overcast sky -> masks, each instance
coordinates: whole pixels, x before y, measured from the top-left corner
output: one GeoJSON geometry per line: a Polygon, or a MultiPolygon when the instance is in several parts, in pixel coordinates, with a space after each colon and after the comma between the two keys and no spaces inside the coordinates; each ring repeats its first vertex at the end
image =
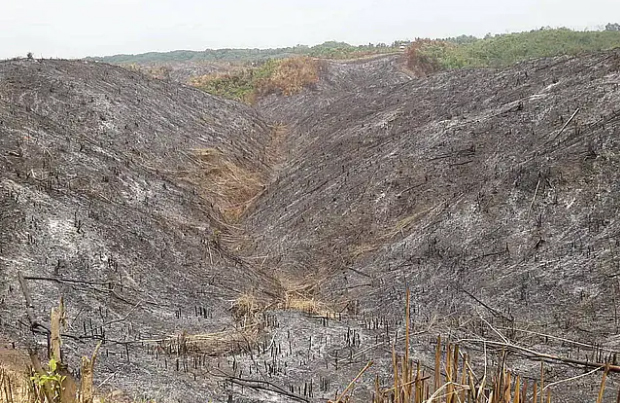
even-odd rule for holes
{"type": "Polygon", "coordinates": [[[64,57],[68,58],[182,49],[201,50],[208,48],[241,47],[281,47],[302,44],[312,45],[329,40],[345,41],[354,44],[385,42],[390,43],[397,39],[412,39],[416,37],[441,37],[468,34],[482,36],[488,32],[499,33],[527,30],[545,26],[565,26],[576,29],[595,28],[610,22],[620,22],[620,0],[338,0],[75,0],[0,0],[0,58],[23,56],[30,51],[37,57],[64,57]]]}

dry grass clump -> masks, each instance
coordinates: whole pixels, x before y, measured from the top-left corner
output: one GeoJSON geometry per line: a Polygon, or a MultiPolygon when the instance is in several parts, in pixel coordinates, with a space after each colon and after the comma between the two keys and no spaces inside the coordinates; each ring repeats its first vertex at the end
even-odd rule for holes
{"type": "Polygon", "coordinates": [[[279,61],[270,76],[257,81],[257,93],[261,96],[273,93],[281,94],[286,96],[295,94],[301,92],[304,88],[309,87],[317,83],[319,79],[320,65],[319,60],[308,57],[297,57],[279,61]]]}
{"type": "Polygon", "coordinates": [[[265,174],[252,171],[233,162],[219,150],[214,148],[204,148],[202,149],[194,149],[193,153],[202,169],[196,177],[188,179],[205,191],[214,206],[229,223],[238,221],[252,201],[264,190],[265,174]]]}
{"type": "Polygon", "coordinates": [[[339,312],[343,312],[347,305],[347,301],[337,302],[330,302],[320,299],[318,291],[320,286],[320,282],[306,280],[302,282],[284,277],[279,278],[282,292],[274,303],[272,309],[291,310],[306,313],[310,315],[331,318],[335,317],[339,312]]]}
{"type": "Polygon", "coordinates": [[[254,294],[246,292],[240,295],[232,304],[231,311],[235,319],[241,326],[243,328],[259,323],[258,314],[264,312],[270,305],[267,301],[259,300],[254,294]]]}
{"type": "Polygon", "coordinates": [[[233,301],[230,310],[238,325],[236,328],[213,333],[195,334],[190,335],[185,332],[164,339],[143,341],[149,343],[155,343],[169,355],[205,354],[211,356],[219,356],[228,355],[242,351],[250,351],[257,343],[260,337],[263,325],[259,315],[268,308],[267,302],[258,298],[253,293],[245,292],[233,301]]]}
{"type": "Polygon", "coordinates": [[[249,326],[259,325],[261,322],[261,314],[266,311],[271,310],[286,310],[302,312],[311,315],[325,317],[335,317],[338,313],[343,311],[346,304],[331,304],[317,298],[315,290],[316,285],[308,285],[296,287],[281,283],[280,291],[269,299],[265,298],[259,298],[255,295],[251,293],[243,293],[232,303],[231,310],[235,318],[242,328],[249,326]]]}
{"type": "Polygon", "coordinates": [[[307,313],[311,315],[326,317],[334,317],[337,313],[331,305],[317,299],[314,295],[295,290],[287,291],[286,292],[283,299],[278,303],[278,309],[299,311],[307,313]]]}
{"type": "Polygon", "coordinates": [[[305,88],[310,87],[318,82],[321,64],[319,60],[309,57],[296,57],[285,59],[274,59],[266,61],[257,67],[233,69],[226,73],[218,73],[192,77],[187,83],[214,95],[230,98],[250,104],[254,104],[259,98],[273,93],[287,96],[301,92],[305,88]]]}
{"type": "Polygon", "coordinates": [[[406,51],[407,67],[417,75],[420,76],[426,76],[440,71],[442,67],[438,60],[427,52],[428,49],[452,47],[455,46],[444,41],[425,39],[417,39],[408,47],[406,51]]]}
{"type": "Polygon", "coordinates": [[[237,353],[241,351],[250,351],[257,343],[260,336],[260,327],[256,324],[252,324],[239,329],[232,329],[219,332],[189,335],[185,332],[165,339],[146,341],[145,342],[155,342],[165,352],[170,355],[197,355],[220,356],[228,355],[237,353]]]}

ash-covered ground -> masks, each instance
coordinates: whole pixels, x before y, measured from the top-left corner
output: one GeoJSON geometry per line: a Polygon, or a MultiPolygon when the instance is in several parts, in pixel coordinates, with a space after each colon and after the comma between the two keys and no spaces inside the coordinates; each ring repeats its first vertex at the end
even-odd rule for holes
{"type": "MultiPolygon", "coordinates": [[[[432,367],[435,336],[449,337],[474,355],[473,366],[483,365],[482,339],[580,361],[600,361],[618,350],[618,206],[620,110],[620,50],[597,54],[532,61],[508,69],[452,71],[425,78],[406,76],[397,55],[353,62],[325,61],[317,88],[289,97],[269,96],[253,108],[104,64],[76,61],[9,61],[0,63],[0,332],[20,349],[32,338],[16,273],[26,276],[39,320],[45,327],[50,308],[63,296],[67,309],[65,356],[72,365],[105,339],[96,372],[101,391],[124,390],[126,398],[165,401],[324,401],[343,389],[370,359],[376,364],[363,376],[354,395],[356,401],[370,401],[375,376],[389,384],[392,344],[403,350],[405,288],[412,294],[412,356],[432,367]]],[[[554,401],[585,402],[595,398],[599,379],[596,375],[553,387],[554,401]]],[[[532,380],[539,376],[539,362],[513,349],[506,360],[514,372],[532,380]]],[[[583,366],[555,363],[547,366],[548,383],[583,373],[583,366]]],[[[39,328],[36,337],[45,350],[45,328],[39,328]]],[[[618,383],[613,376],[608,382],[610,399],[618,383]]],[[[497,359],[491,344],[488,361],[497,359]]]]}

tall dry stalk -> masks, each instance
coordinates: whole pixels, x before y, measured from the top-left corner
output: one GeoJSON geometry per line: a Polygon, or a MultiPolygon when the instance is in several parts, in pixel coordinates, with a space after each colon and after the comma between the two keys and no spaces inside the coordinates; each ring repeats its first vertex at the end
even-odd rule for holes
{"type": "MultiPolygon", "coordinates": [[[[91,358],[84,357],[82,365],[82,379],[79,386],[67,367],[63,362],[62,349],[61,328],[65,319],[64,305],[61,298],[59,306],[52,309],[51,313],[50,336],[50,360],[45,369],[36,350],[30,350],[29,354],[32,367],[29,398],[26,403],[93,403],[93,382],[94,364],[101,342],[97,346],[91,358]]],[[[7,399],[7,403],[13,403],[11,400],[7,399]]],[[[0,403],[4,402],[0,398],[0,403]]]]}
{"type": "MultiPolygon", "coordinates": [[[[501,359],[493,376],[483,376],[481,380],[475,376],[468,354],[463,354],[458,344],[443,343],[441,336],[438,336],[435,351],[435,361],[432,376],[427,376],[421,371],[422,366],[420,362],[413,362],[410,356],[411,336],[410,293],[407,289],[405,309],[405,344],[403,357],[398,354],[396,345],[392,345],[392,365],[393,381],[389,387],[381,387],[377,376],[374,382],[374,403],[528,403],[528,381],[522,381],[521,376],[506,369],[505,359],[501,359]]],[[[551,402],[551,390],[545,389],[544,364],[540,365],[540,380],[533,385],[533,403],[551,402]]],[[[605,383],[605,374],[599,394],[599,403],[601,401],[605,383]]]]}

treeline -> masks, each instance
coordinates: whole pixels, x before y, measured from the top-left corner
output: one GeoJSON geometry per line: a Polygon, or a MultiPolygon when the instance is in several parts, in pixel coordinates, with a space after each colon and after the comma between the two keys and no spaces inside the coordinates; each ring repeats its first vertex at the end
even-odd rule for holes
{"type": "Polygon", "coordinates": [[[576,31],[565,28],[554,29],[544,28],[527,32],[496,35],[488,35],[482,39],[469,36],[464,36],[439,40],[418,39],[412,43],[407,52],[409,68],[419,73],[428,74],[437,70],[485,67],[501,67],[511,65],[525,60],[564,55],[574,55],[585,52],[592,52],[611,49],[620,46],[620,24],[608,24],[605,31],[576,31]]]}
{"type": "Polygon", "coordinates": [[[292,47],[269,49],[208,49],[204,51],[196,51],[180,50],[168,52],[153,52],[135,55],[119,55],[103,57],[96,57],[90,59],[115,64],[141,64],[175,62],[204,62],[233,61],[239,62],[258,61],[273,59],[281,59],[298,56],[304,56],[337,59],[355,57],[371,54],[387,53],[397,51],[400,45],[408,43],[407,41],[397,41],[389,45],[384,43],[363,45],[351,45],[345,42],[330,41],[314,46],[299,45],[292,47]]]}

